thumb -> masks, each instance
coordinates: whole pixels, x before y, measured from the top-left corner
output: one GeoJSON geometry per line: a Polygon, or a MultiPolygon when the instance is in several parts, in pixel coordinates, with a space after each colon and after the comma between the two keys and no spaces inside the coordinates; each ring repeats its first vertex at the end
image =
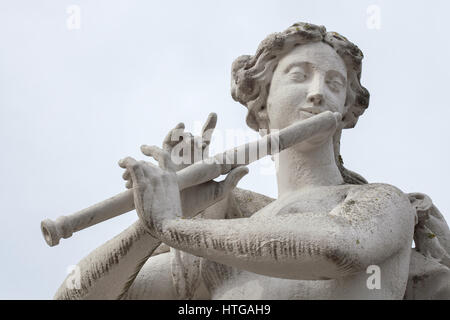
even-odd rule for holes
{"type": "Polygon", "coordinates": [[[226,193],[230,191],[236,187],[238,183],[249,171],[248,167],[244,166],[240,166],[230,171],[230,172],[222,183],[224,184],[224,192],[226,193]]]}

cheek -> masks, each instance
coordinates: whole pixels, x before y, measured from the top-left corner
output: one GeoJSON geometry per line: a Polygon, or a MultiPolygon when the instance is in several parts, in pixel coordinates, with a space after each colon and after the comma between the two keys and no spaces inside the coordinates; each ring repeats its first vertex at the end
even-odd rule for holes
{"type": "Polygon", "coordinates": [[[293,107],[299,107],[303,105],[306,100],[308,90],[308,86],[304,84],[296,84],[294,85],[289,85],[285,87],[284,92],[285,96],[283,100],[283,104],[289,105],[293,107]]]}
{"type": "Polygon", "coordinates": [[[328,91],[325,101],[327,101],[327,103],[331,111],[337,111],[341,113],[345,111],[346,91],[347,90],[342,90],[338,93],[332,91],[328,91]]]}
{"type": "Polygon", "coordinates": [[[282,87],[275,90],[271,90],[267,102],[268,104],[269,116],[275,117],[287,117],[292,116],[292,113],[305,103],[307,94],[307,88],[303,85],[298,84],[294,85],[285,85],[282,87]]]}
{"type": "Polygon", "coordinates": [[[298,108],[305,103],[306,97],[306,90],[297,85],[285,85],[282,89],[271,91],[267,100],[267,109],[270,125],[270,127],[279,129],[287,126],[299,118],[298,108]]]}

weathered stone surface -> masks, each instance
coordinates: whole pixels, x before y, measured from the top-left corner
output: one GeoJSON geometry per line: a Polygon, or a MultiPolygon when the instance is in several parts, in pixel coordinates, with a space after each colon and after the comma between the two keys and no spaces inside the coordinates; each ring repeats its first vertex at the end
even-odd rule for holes
{"type": "MultiPolygon", "coordinates": [[[[362,52],[343,36],[312,24],[296,23],[284,32],[270,35],[262,42],[254,56],[240,56],[232,65],[232,97],[248,108],[247,124],[254,129],[265,129],[270,132],[310,119],[321,130],[276,155],[278,192],[277,200],[245,190],[234,188],[247,171],[245,167],[237,167],[220,183],[212,181],[180,191],[175,172],[186,167],[173,163],[172,150],[177,147],[207,148],[210,135],[203,141],[188,134],[178,140],[164,139],[163,148],[143,146],[143,153],[159,161],[159,167],[127,157],[121,163],[128,188],[132,188],[139,221],[119,235],[94,251],[80,262],[82,289],[70,289],[64,282],[54,298],[71,299],[113,299],[435,299],[450,299],[450,232],[445,220],[428,197],[422,194],[408,194],[389,184],[369,183],[360,175],[344,168],[340,150],[341,131],[345,128],[352,128],[369,104],[369,93],[360,83],[362,52]],[[318,114],[332,111],[333,126],[325,126],[318,114]],[[410,248],[414,239],[416,248],[410,248]]],[[[216,119],[212,114],[204,128],[214,129],[216,119]]],[[[175,129],[185,129],[180,123],[175,129]]]]}

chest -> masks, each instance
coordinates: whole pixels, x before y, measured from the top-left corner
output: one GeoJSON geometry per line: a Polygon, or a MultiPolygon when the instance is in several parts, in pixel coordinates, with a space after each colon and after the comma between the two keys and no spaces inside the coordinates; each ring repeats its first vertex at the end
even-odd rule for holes
{"type": "Polygon", "coordinates": [[[327,214],[344,202],[349,192],[350,187],[346,186],[335,187],[331,190],[327,188],[322,188],[293,193],[285,197],[278,199],[262,210],[254,215],[256,217],[261,217],[277,215],[278,216],[296,214],[310,214],[314,215],[323,214],[327,214]]]}

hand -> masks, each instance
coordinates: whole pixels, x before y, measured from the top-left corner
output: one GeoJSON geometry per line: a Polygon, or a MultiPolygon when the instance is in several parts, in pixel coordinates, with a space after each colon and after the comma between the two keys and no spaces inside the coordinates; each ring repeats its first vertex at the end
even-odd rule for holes
{"type": "MultiPolygon", "coordinates": [[[[194,155],[203,155],[203,159],[209,157],[209,146],[213,132],[217,122],[217,115],[214,113],[210,113],[201,131],[201,136],[194,136],[189,132],[184,132],[185,125],[181,122],[172,129],[166,136],[162,143],[163,150],[167,152],[171,155],[172,163],[176,171],[183,169],[196,161],[201,159],[195,159],[194,155]],[[187,159],[186,163],[182,163],[184,150],[191,150],[189,159],[187,159]]],[[[123,175],[123,179],[126,180],[126,189],[132,189],[132,180],[127,170],[123,175]]]]}
{"type": "MultiPolygon", "coordinates": [[[[335,120],[335,123],[329,130],[320,132],[303,142],[305,145],[305,143],[310,146],[314,146],[319,145],[326,141],[331,137],[338,131],[343,129],[344,125],[343,121],[342,120],[342,114],[338,112],[332,112],[333,115],[335,120]]],[[[331,111],[327,111],[325,112],[329,112],[331,111]]]]}
{"type": "Polygon", "coordinates": [[[175,169],[168,153],[161,149],[157,148],[152,148],[151,155],[160,163],[158,167],[149,162],[139,161],[129,157],[119,161],[119,166],[126,169],[123,176],[129,177],[133,188],[134,202],[137,213],[140,219],[144,224],[151,235],[159,239],[163,228],[163,223],[168,219],[175,219],[181,216],[182,211],[181,206],[180,194],[175,169]]]}
{"type": "Polygon", "coordinates": [[[217,115],[214,113],[210,113],[201,131],[201,136],[194,136],[189,132],[184,131],[185,127],[183,123],[180,123],[168,133],[163,142],[163,149],[171,155],[172,161],[175,164],[176,172],[198,161],[209,157],[209,146],[213,132],[217,122],[217,115]]]}
{"type": "Polygon", "coordinates": [[[129,157],[119,161],[119,166],[126,169],[122,177],[127,180],[126,187],[134,189],[135,206],[139,216],[151,232],[155,232],[155,225],[151,216],[156,215],[163,217],[176,217],[181,214],[184,217],[191,217],[224,198],[231,191],[235,188],[237,184],[244,175],[248,173],[248,167],[238,167],[234,169],[228,174],[224,180],[220,182],[210,181],[185,189],[180,194],[175,172],[176,167],[171,160],[168,152],[155,146],[142,146],[141,149],[144,154],[152,157],[157,160],[159,164],[159,168],[152,164],[144,161],[138,161],[129,157]],[[158,208],[150,202],[157,196],[158,208]],[[181,209],[178,208],[178,204],[181,199],[181,209]],[[166,200],[170,202],[160,204],[166,200]],[[178,197],[174,196],[173,193],[177,193],[178,197]],[[164,214],[164,210],[167,210],[167,214],[164,214]],[[153,188],[151,184],[156,184],[153,188]],[[156,196],[153,193],[160,194],[156,196]]]}

